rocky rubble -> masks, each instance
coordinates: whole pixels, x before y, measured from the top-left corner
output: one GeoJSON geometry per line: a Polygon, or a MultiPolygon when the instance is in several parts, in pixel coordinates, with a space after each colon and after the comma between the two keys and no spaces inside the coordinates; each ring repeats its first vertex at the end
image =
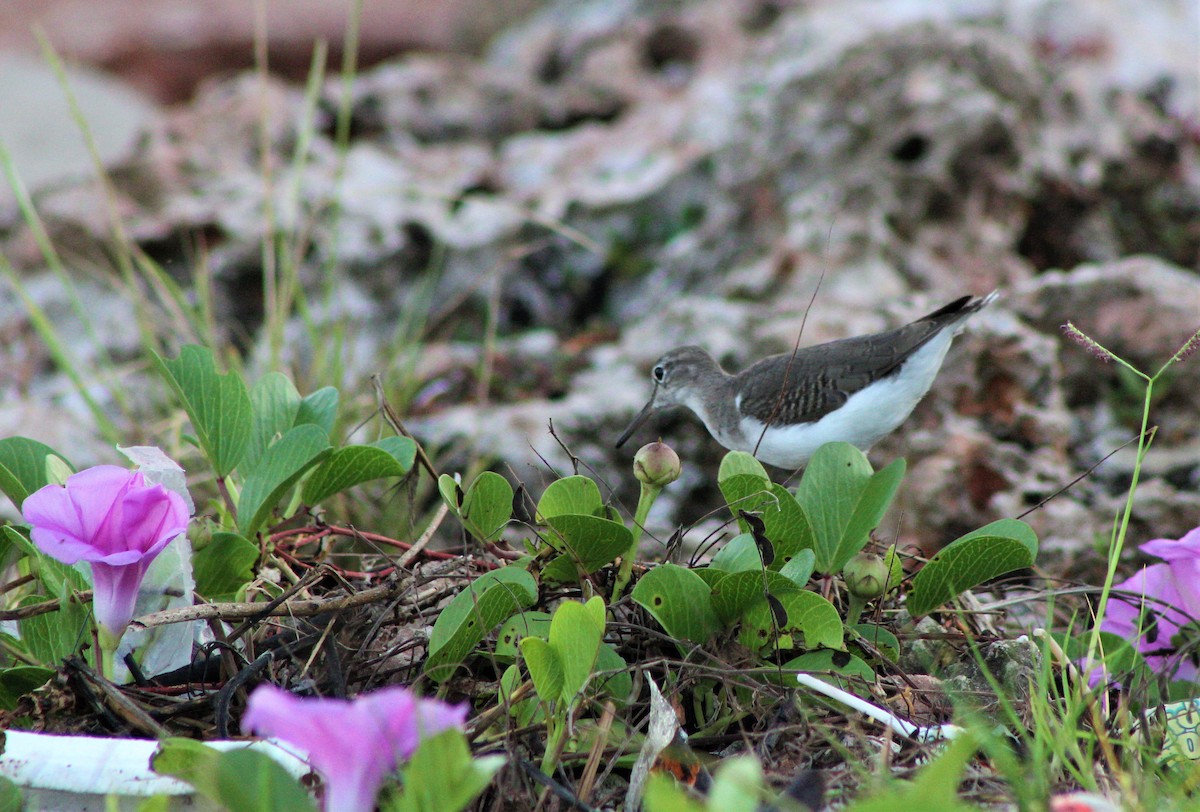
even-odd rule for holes
{"type": "MultiPolygon", "coordinates": [[[[911,468],[892,527],[902,540],[933,548],[982,523],[1032,508],[1137,433],[1138,399],[1119,372],[1064,339],[1058,327],[1067,320],[1143,369],[1163,363],[1200,325],[1200,143],[1191,63],[1165,48],[1138,64],[1162,63],[1158,74],[1129,73],[1128,53],[1152,53],[1144,21],[1130,27],[1084,11],[1086,36],[1063,33],[1060,3],[941,5],[936,3],[627,2],[553,3],[504,32],[481,59],[433,54],[408,56],[360,75],[344,101],[342,82],[330,79],[310,105],[300,88],[251,76],[211,81],[190,104],[169,110],[148,128],[135,158],[111,168],[116,206],[132,240],[185,284],[202,254],[230,339],[251,336],[261,321],[262,239],[280,232],[310,295],[332,278],[336,295],[316,308],[316,318],[347,326],[356,352],[346,360],[345,386],[367,391],[366,374],[380,370],[411,405],[411,426],[431,447],[458,448],[450,463],[485,455],[531,482],[570,461],[546,428],[614,485],[627,480],[631,454],[612,450],[612,440],[648,394],[647,366],[678,343],[701,343],[735,368],[770,352],[894,326],[965,293],[1003,292],[956,344],[933,390],[906,425],[872,452],[877,462],[904,454],[911,468]],[[338,110],[345,100],[350,111],[348,144],[338,147],[338,110]]],[[[1181,365],[1157,405],[1155,450],[1170,463],[1146,469],[1149,505],[1135,536],[1171,536],[1196,525],[1200,479],[1199,360],[1181,365]]],[[[1119,455],[1029,517],[1048,547],[1069,555],[1106,536],[1131,466],[1119,455]]],[[[659,432],[680,451],[686,468],[651,518],[660,531],[713,510],[713,478],[722,451],[694,420],[660,421],[635,443],[659,432]]],[[[111,237],[91,186],[43,189],[36,200],[52,239],[101,264],[111,237]]],[[[32,275],[43,263],[31,234],[15,215],[0,226],[3,253],[32,275]]],[[[301,370],[320,352],[298,327],[286,351],[301,370]]]]}

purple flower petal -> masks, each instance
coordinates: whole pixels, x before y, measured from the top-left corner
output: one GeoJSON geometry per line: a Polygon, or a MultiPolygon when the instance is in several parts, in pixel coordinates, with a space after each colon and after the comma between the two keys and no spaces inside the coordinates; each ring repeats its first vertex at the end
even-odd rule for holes
{"type": "Polygon", "coordinates": [[[1148,566],[1120,584],[1114,586],[1114,593],[1109,602],[1101,629],[1134,642],[1150,669],[1178,680],[1194,680],[1197,675],[1197,669],[1191,658],[1175,653],[1176,644],[1174,639],[1182,627],[1193,621],[1192,617],[1180,608],[1184,605],[1172,567],[1165,563],[1148,566]],[[1122,595],[1117,592],[1132,593],[1122,595]]]}
{"type": "Polygon", "coordinates": [[[414,723],[408,726],[407,732],[416,737],[410,747],[407,743],[400,751],[402,759],[410,758],[422,738],[433,736],[445,730],[456,727],[460,728],[464,726],[469,708],[467,704],[451,705],[435,699],[418,699],[414,723]]]}
{"type": "Polygon", "coordinates": [[[1200,528],[1196,528],[1179,540],[1157,539],[1141,545],[1140,549],[1144,552],[1158,557],[1167,562],[1170,567],[1178,600],[1176,604],[1194,618],[1200,619],[1200,528]]]}
{"type": "Polygon", "coordinates": [[[112,551],[109,555],[120,555],[125,552],[132,552],[145,556],[155,556],[172,540],[186,529],[187,515],[182,498],[158,484],[125,494],[121,506],[122,521],[108,547],[112,551]],[[168,494],[176,496],[176,500],[167,499],[168,494]]]}
{"type": "Polygon", "coordinates": [[[139,587],[151,562],[147,561],[117,567],[100,561],[92,562],[93,590],[93,610],[98,624],[118,636],[132,620],[139,587]]]}
{"type": "Polygon", "coordinates": [[[32,526],[31,538],[44,553],[71,565],[80,559],[91,560],[95,555],[93,538],[97,527],[104,521],[112,505],[128,483],[131,473],[116,466],[98,466],[73,475],[67,481],[69,486],[47,485],[25,499],[21,508],[26,522],[32,526]]]}
{"type": "Polygon", "coordinates": [[[186,531],[189,516],[183,498],[159,485],[147,485],[141,473],[114,466],[98,466],[70,476],[64,486],[48,485],[27,497],[21,508],[25,519],[31,526],[31,537],[35,545],[47,555],[70,565],[82,560],[92,563],[94,592],[93,605],[98,624],[118,638],[131,618],[139,586],[152,560],[172,540],[186,531]]]}
{"type": "Polygon", "coordinates": [[[1180,540],[1162,539],[1156,539],[1142,544],[1139,549],[1169,562],[1179,560],[1188,560],[1195,561],[1200,560],[1200,526],[1187,533],[1180,540]]]}
{"type": "Polygon", "coordinates": [[[251,694],[242,722],[243,730],[278,738],[301,747],[309,753],[311,763],[323,776],[325,783],[324,809],[339,812],[371,812],[375,805],[375,796],[386,777],[415,750],[420,738],[463,724],[468,709],[466,705],[452,706],[434,699],[418,699],[405,688],[388,688],[361,696],[354,700],[301,698],[265,683],[251,694]]]}

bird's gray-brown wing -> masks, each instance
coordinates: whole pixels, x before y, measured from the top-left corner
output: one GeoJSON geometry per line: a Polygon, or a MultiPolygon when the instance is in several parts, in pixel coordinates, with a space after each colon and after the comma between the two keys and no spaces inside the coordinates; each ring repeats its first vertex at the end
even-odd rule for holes
{"type": "Polygon", "coordinates": [[[853,394],[896,371],[908,357],[944,328],[979,308],[981,301],[968,296],[960,299],[912,323],[890,331],[840,340],[763,359],[737,375],[741,393],[741,412],[771,426],[815,421],[838,408],[853,394]]]}

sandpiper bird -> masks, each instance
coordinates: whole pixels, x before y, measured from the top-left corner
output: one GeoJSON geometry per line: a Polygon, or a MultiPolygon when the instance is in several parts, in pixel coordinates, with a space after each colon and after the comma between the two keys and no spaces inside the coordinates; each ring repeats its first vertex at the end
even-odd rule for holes
{"type": "Polygon", "coordinates": [[[905,420],[932,385],[953,338],[967,319],[994,300],[997,292],[981,298],[966,296],[904,326],[880,333],[839,340],[765,358],[731,376],[704,349],[690,344],[663,354],[653,368],[654,389],[652,397],[615,444],[620,448],[653,412],[675,405],[684,405],[701,418],[711,435],[726,449],[750,452],[762,461],[788,470],[802,467],[822,443],[843,440],[865,451],[905,420]]]}

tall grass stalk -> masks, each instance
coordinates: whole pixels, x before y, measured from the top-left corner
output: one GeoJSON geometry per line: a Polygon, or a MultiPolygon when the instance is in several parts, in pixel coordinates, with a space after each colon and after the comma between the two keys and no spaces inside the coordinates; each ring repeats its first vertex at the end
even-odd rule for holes
{"type": "Polygon", "coordinates": [[[118,210],[117,195],[95,141],[91,126],[84,115],[66,73],[62,59],[42,32],[38,31],[38,39],[45,58],[52,68],[89,154],[95,178],[103,199],[118,270],[125,287],[125,296],[134,304],[144,349],[160,352],[163,348],[155,337],[159,331],[155,327],[165,322],[170,324],[172,337],[181,343],[198,340],[186,292],[128,236],[118,210]],[[165,319],[157,318],[151,305],[156,302],[165,312],[165,319]],[[144,295],[147,289],[155,294],[153,300],[144,295]]]}
{"type": "Polygon", "coordinates": [[[270,351],[269,364],[272,369],[278,368],[283,342],[283,325],[277,322],[278,304],[278,258],[277,231],[279,227],[274,197],[274,183],[275,169],[272,162],[273,155],[268,101],[270,90],[266,0],[256,0],[254,46],[255,68],[259,78],[260,102],[260,116],[258,130],[259,169],[262,182],[261,198],[262,202],[263,234],[260,250],[264,304],[264,329],[268,337],[270,351]]]}
{"type": "Polygon", "coordinates": [[[1123,510],[1115,522],[1109,545],[1105,580],[1096,609],[1096,616],[1089,640],[1083,673],[1090,674],[1096,662],[1096,654],[1100,647],[1100,634],[1117,567],[1124,547],[1143,462],[1151,446],[1156,428],[1150,426],[1150,411],[1155,385],[1169,368],[1183,360],[1200,346],[1200,330],[1196,331],[1153,375],[1145,373],[1109,350],[1068,322],[1063,328],[1067,335],[1101,360],[1117,362],[1144,382],[1143,407],[1134,467],[1123,510]]]}
{"type": "Polygon", "coordinates": [[[335,123],[334,145],[337,157],[334,172],[333,193],[326,216],[330,229],[330,249],[322,265],[323,296],[326,307],[331,304],[336,287],[337,277],[336,273],[340,230],[339,225],[342,212],[339,193],[345,176],[346,157],[349,150],[353,108],[353,85],[357,77],[363,0],[354,0],[347,23],[343,44],[343,55],[340,73],[340,92],[335,123]]]}
{"type": "Polygon", "coordinates": [[[15,270],[4,255],[0,252],[0,269],[21,301],[32,324],[46,345],[55,363],[67,376],[84,402],[96,423],[98,429],[107,442],[115,444],[123,441],[123,436],[91,392],[91,388],[85,379],[73,357],[58,338],[57,332],[45,313],[29,295],[15,270]]]}
{"type": "MultiPolygon", "coordinates": [[[[348,382],[344,380],[348,331],[345,320],[331,320],[338,278],[341,205],[341,190],[345,174],[346,157],[349,147],[353,108],[353,82],[356,76],[363,0],[354,0],[346,22],[340,73],[340,92],[335,120],[334,148],[335,158],[329,199],[319,201],[321,222],[327,235],[328,246],[321,259],[316,290],[325,316],[321,324],[315,319],[307,296],[301,290],[295,298],[296,313],[304,324],[313,353],[311,374],[316,379],[343,388],[348,382]]],[[[325,75],[325,49],[322,43],[319,64],[315,53],[306,89],[304,122],[301,137],[307,143],[298,146],[293,165],[298,181],[302,165],[299,160],[308,154],[308,143],[315,132],[315,117],[322,79],[325,75]]],[[[294,261],[298,266],[303,258],[303,251],[294,251],[294,261]]]]}
{"type": "MultiPolygon", "coordinates": [[[[73,120],[81,135],[93,166],[94,177],[101,195],[113,248],[112,254],[121,280],[127,289],[127,297],[135,307],[135,321],[144,347],[158,349],[154,336],[152,311],[148,299],[141,294],[137,271],[143,271],[143,281],[153,288],[160,288],[160,298],[168,298],[161,295],[161,275],[156,275],[134,261],[134,246],[126,231],[116,204],[117,196],[106,170],[91,128],[78,103],[77,97],[66,73],[65,65],[42,30],[35,31],[43,56],[55,74],[73,120]]],[[[120,398],[119,387],[114,387],[113,397],[120,398]]]]}
{"type": "MultiPolygon", "coordinates": [[[[57,331],[44,312],[30,296],[20,276],[4,254],[0,252],[0,268],[16,295],[20,298],[34,328],[45,343],[55,363],[67,376],[84,402],[107,442],[118,443],[122,436],[104,409],[92,394],[90,386],[73,355],[59,339],[57,331]]],[[[7,149],[0,141],[0,163],[26,222],[39,246],[47,265],[64,286],[72,308],[93,345],[100,349],[103,363],[96,365],[101,378],[107,378],[106,387],[118,405],[123,407],[125,403],[118,387],[114,385],[110,374],[112,365],[78,296],[77,291],[52,245],[7,149]]]]}
{"type": "MultiPolygon", "coordinates": [[[[114,287],[134,308],[140,344],[147,350],[163,351],[158,336],[167,332],[180,343],[198,340],[195,317],[185,291],[129,238],[118,212],[117,193],[109,177],[90,125],[81,109],[62,60],[44,33],[37,29],[36,34],[45,59],[55,75],[71,115],[91,160],[94,178],[104,206],[117,277],[104,276],[103,282],[114,287]],[[155,311],[155,302],[162,312],[155,311]]],[[[48,268],[57,277],[75,315],[99,358],[92,371],[117,409],[131,419],[133,411],[110,354],[91,317],[91,309],[83,304],[75,283],[53,245],[7,151],[0,144],[0,161],[24,218],[48,268]]],[[[105,439],[114,443],[120,440],[116,427],[91,392],[90,384],[46,317],[29,296],[10,263],[5,260],[3,269],[52,355],[87,406],[105,439]]]]}

